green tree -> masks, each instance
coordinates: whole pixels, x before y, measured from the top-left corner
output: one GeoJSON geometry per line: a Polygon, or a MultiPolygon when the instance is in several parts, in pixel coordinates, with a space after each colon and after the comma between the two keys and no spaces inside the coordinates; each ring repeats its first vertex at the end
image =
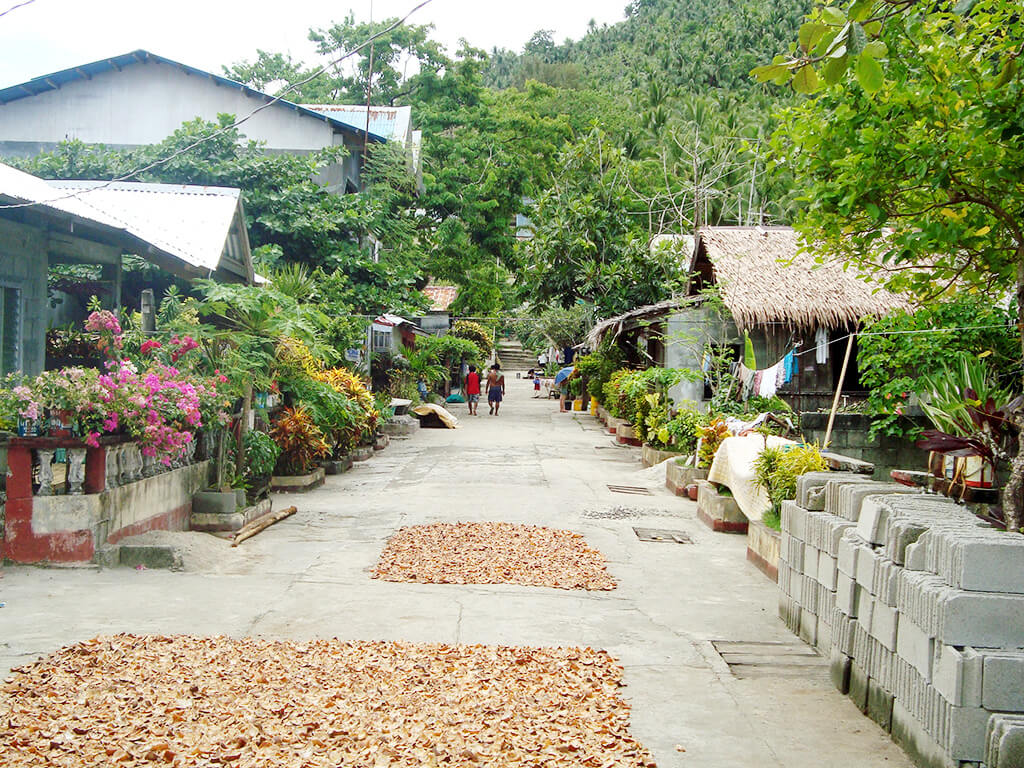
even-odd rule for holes
{"type": "MultiPolygon", "coordinates": [[[[832,30],[843,17],[865,19],[852,27],[844,55],[858,57],[828,78],[819,95],[786,112],[774,140],[775,162],[793,172],[802,187],[806,207],[800,225],[806,236],[846,259],[867,263],[886,274],[892,287],[931,297],[951,285],[990,294],[1017,290],[1019,312],[1024,308],[1024,126],[1024,79],[1018,62],[1024,42],[1024,22],[1018,2],[987,0],[957,5],[947,0],[932,4],[902,3],[891,5],[892,14],[882,20],[872,16],[882,4],[856,2],[844,13],[822,8],[811,20],[825,19],[832,30]]],[[[1021,492],[1024,487],[1024,452],[1016,456],[1003,498],[1010,527],[1021,525],[1021,492]]],[[[798,61],[797,77],[822,64],[798,61]]],[[[785,58],[774,77],[785,81],[788,72],[785,58]]],[[[820,45],[800,45],[817,57],[820,45]]]]}
{"type": "Polygon", "coordinates": [[[683,269],[675,259],[661,259],[650,251],[645,223],[629,215],[640,205],[631,189],[630,175],[633,169],[624,152],[597,129],[561,153],[551,187],[540,195],[530,212],[535,236],[523,243],[518,277],[531,302],[541,308],[552,304],[569,307],[581,300],[597,306],[599,313],[609,315],[665,298],[677,286],[683,269]]]}

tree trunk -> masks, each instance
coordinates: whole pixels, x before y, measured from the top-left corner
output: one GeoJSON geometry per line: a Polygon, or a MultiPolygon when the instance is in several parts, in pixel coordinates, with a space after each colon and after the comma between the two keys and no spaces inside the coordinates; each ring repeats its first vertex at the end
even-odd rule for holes
{"type": "MultiPolygon", "coordinates": [[[[1022,521],[1022,501],[1024,486],[1024,427],[1018,423],[1018,451],[1011,461],[1011,472],[1002,495],[1004,517],[1008,531],[1020,531],[1022,521]]],[[[1018,248],[1017,279],[1018,323],[1018,331],[1021,335],[1022,359],[1024,359],[1024,248],[1018,248]]]]}

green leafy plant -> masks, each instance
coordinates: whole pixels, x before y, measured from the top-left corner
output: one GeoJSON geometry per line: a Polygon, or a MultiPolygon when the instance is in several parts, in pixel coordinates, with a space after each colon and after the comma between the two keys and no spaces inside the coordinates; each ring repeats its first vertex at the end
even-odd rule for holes
{"type": "Polygon", "coordinates": [[[457,320],[453,325],[449,334],[458,338],[467,339],[476,344],[482,356],[486,357],[490,355],[494,349],[492,332],[481,324],[470,320],[457,320]]]}
{"type": "Polygon", "coordinates": [[[283,475],[299,475],[306,474],[313,470],[319,461],[330,454],[330,446],[325,442],[323,434],[304,407],[285,408],[273,426],[270,436],[281,451],[276,464],[276,471],[283,475]]]}
{"type": "MultiPolygon", "coordinates": [[[[663,450],[671,450],[692,453],[696,447],[700,427],[704,421],[704,415],[694,407],[682,407],[670,413],[653,405],[647,419],[646,442],[653,447],[663,450]]],[[[651,394],[648,398],[660,398],[660,394],[651,394]]]]}
{"type": "Polygon", "coordinates": [[[700,446],[698,452],[698,468],[710,468],[720,444],[731,435],[728,427],[720,417],[713,417],[711,421],[698,428],[698,436],[700,440],[700,446]]]}
{"type": "Polygon", "coordinates": [[[755,481],[757,485],[765,490],[771,503],[771,511],[774,517],[765,521],[767,525],[777,520],[784,500],[795,499],[797,478],[807,472],[828,470],[828,465],[817,446],[807,445],[765,447],[754,460],[755,481]]]}
{"type": "Polygon", "coordinates": [[[281,449],[268,433],[256,430],[251,430],[245,433],[244,442],[246,473],[249,479],[266,476],[271,474],[281,453],[281,449]]]}

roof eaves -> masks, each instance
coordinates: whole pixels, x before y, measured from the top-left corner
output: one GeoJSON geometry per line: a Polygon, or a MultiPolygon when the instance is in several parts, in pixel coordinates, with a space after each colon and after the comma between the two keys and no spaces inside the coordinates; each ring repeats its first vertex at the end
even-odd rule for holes
{"type": "MultiPolygon", "coordinates": [[[[0,89],[0,106],[25,98],[58,89],[65,84],[78,80],[90,80],[92,76],[113,70],[120,71],[125,67],[150,60],[174,67],[188,74],[208,78],[217,84],[237,89],[251,97],[261,99],[268,104],[274,101],[274,97],[237,81],[140,49],[129,53],[69,68],[37,77],[26,82],[0,89]]],[[[315,118],[332,126],[354,134],[361,139],[365,137],[376,142],[384,142],[386,139],[284,99],[277,99],[277,103],[303,116],[315,118]]]]}

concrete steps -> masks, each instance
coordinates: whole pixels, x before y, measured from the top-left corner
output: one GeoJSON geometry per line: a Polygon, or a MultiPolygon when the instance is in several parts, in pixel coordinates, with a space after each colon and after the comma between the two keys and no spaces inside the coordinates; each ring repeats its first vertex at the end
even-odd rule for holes
{"type": "Polygon", "coordinates": [[[536,354],[524,349],[520,343],[516,342],[503,341],[498,343],[496,350],[497,357],[503,369],[509,371],[525,371],[536,367],[537,359],[536,354]]]}

